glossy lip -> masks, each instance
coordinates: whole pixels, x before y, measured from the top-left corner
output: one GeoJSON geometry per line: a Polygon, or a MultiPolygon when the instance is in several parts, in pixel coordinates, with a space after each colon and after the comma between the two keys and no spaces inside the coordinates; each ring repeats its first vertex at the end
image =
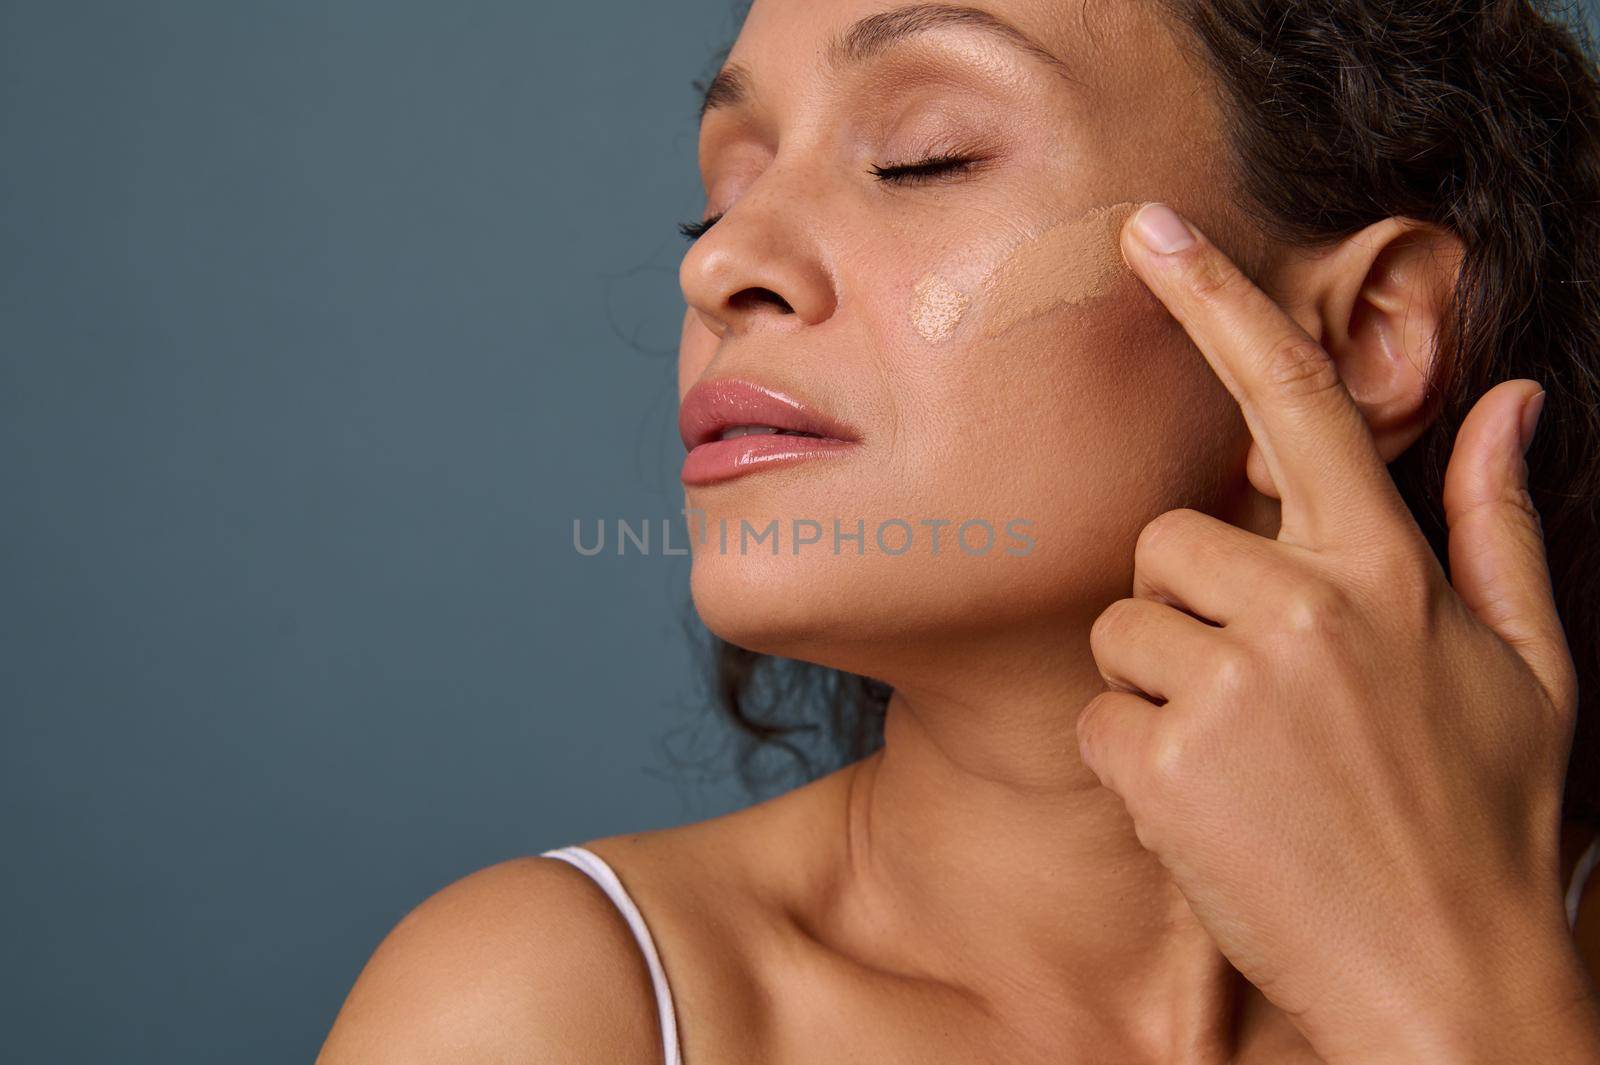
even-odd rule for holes
{"type": "Polygon", "coordinates": [[[853,429],[788,395],[748,381],[732,378],[697,382],[685,395],[679,409],[679,432],[687,451],[681,477],[686,485],[711,484],[761,469],[773,468],[804,460],[843,454],[860,443],[853,429]],[[720,441],[722,431],[738,425],[765,426],[813,435],[756,434],[720,441]]]}

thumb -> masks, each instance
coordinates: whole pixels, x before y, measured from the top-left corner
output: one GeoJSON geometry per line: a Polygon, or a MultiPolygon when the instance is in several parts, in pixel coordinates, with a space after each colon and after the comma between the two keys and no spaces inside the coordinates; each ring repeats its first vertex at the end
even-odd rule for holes
{"type": "Polygon", "coordinates": [[[1518,378],[1492,387],[1469,412],[1457,435],[1444,480],[1443,503],[1449,534],[1448,551],[1452,586],[1474,615],[1518,651],[1559,706],[1564,704],[1570,658],[1553,595],[1540,517],[1528,492],[1525,453],[1545,397],[1538,383],[1518,378]]]}

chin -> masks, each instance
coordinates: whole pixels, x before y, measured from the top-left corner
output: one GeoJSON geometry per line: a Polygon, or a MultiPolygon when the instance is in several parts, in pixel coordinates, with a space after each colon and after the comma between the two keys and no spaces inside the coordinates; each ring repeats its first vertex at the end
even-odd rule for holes
{"type": "MultiPolygon", "coordinates": [[[[834,656],[828,651],[879,639],[894,616],[916,608],[915,562],[909,558],[877,556],[870,551],[859,555],[847,540],[835,552],[834,521],[848,530],[860,515],[873,514],[888,503],[885,488],[853,461],[755,472],[713,487],[689,490],[686,502],[692,559],[691,594],[697,611],[709,630],[726,641],[756,652],[815,661],[834,656]]],[[[862,518],[870,528],[875,519],[862,518]]]]}
{"type": "MultiPolygon", "coordinates": [[[[706,546],[696,545],[691,578],[691,594],[697,612],[709,630],[722,639],[751,651],[814,661],[834,658],[850,644],[882,637],[883,627],[896,608],[908,609],[903,585],[899,590],[900,603],[890,604],[863,592],[883,582],[868,579],[866,560],[833,556],[717,554],[715,541],[706,546]]],[[[895,595],[894,583],[877,590],[895,595]]]]}
{"type": "Polygon", "coordinates": [[[719,553],[714,536],[709,544],[695,546],[690,589],[697,612],[710,631],[726,641],[755,652],[802,660],[889,680],[910,663],[953,644],[982,641],[1062,616],[1090,579],[1073,568],[1086,559],[1083,551],[1006,555],[1001,548],[982,556],[946,549],[935,555],[924,549],[891,556],[873,552],[870,535],[866,554],[832,553],[826,541],[815,554],[757,553],[719,553]]]}

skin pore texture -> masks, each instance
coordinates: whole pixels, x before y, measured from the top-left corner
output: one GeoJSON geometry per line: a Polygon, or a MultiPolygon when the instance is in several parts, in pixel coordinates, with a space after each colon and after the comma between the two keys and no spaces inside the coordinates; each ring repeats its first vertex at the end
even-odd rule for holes
{"type": "MultiPolygon", "coordinates": [[[[661,829],[581,841],[613,867],[647,924],[672,991],[684,1065],[1180,1063],[1184,1065],[1299,1065],[1320,1060],[1289,1017],[1235,969],[1138,832],[1124,803],[1080,759],[1076,726],[1083,707],[1108,688],[1089,646],[1094,619],[1130,592],[1140,531],[1161,513],[1187,506],[1267,538],[1280,530],[1280,503],[1249,471],[1260,459],[1238,405],[1185,332],[1124,260],[1116,235],[1136,203],[1167,201],[1258,284],[1334,359],[1387,462],[1415,440],[1441,283],[1398,226],[1375,226],[1332,247],[1300,252],[1267,243],[1243,214],[1216,84],[1153,0],[985,0],[978,9],[883,0],[755,0],[708,98],[699,138],[703,229],[679,265],[685,305],[677,369],[679,398],[703,382],[744,381],[822,412],[856,437],[839,455],[685,488],[695,528],[779,525],[783,538],[742,552],[691,538],[693,606],[710,631],[741,647],[875,677],[893,686],[882,750],[804,785],[732,813],[661,829]],[[1025,555],[957,550],[955,525],[1026,520],[1036,547],[1025,555]],[[917,533],[908,551],[880,551],[871,530],[892,519],[917,533]],[[896,168],[955,155],[972,165],[895,181],[896,168]],[[820,523],[825,539],[797,551],[787,529],[795,518],[820,523]]],[[[379,1061],[661,1061],[650,976],[626,920],[584,873],[557,859],[531,858],[472,874],[407,919],[346,1007],[352,1030],[327,1065],[379,1061]]],[[[1347,855],[1318,830],[1321,864],[1250,869],[1277,905],[1338,946],[1357,914],[1307,900],[1347,855]]],[[[1304,781],[1284,762],[1248,762],[1273,781],[1235,814],[1269,822],[1304,781]]],[[[1350,955],[1341,986],[1394,989],[1368,958],[1350,955]]]]}
{"type": "Polygon", "coordinates": [[[1104,687],[1086,638],[1093,619],[1127,591],[1140,528],[1162,511],[1190,505],[1271,536],[1276,504],[1254,492],[1243,474],[1251,440],[1237,406],[1184,333],[1122,260],[1115,235],[1135,203],[1165,198],[1197,221],[1241,262],[1265,265],[1270,251],[1233,211],[1217,95],[1170,29],[1142,2],[983,5],[1046,44],[1062,64],[1049,63],[982,28],[918,16],[926,31],[874,48],[898,28],[897,4],[757,0],[727,61],[749,73],[741,106],[712,108],[701,126],[706,216],[722,215],[688,252],[679,270],[688,310],[680,346],[680,395],[699,380],[745,378],[820,408],[857,431],[861,444],[849,458],[768,472],[686,492],[709,524],[814,518],[831,533],[895,518],[923,532],[910,549],[725,553],[694,544],[691,590],[698,614],[714,633],[750,649],[795,657],[888,680],[894,687],[884,750],[864,761],[725,819],[597,845],[631,867],[680,1001],[685,1057],[696,1064],[734,1061],[1295,1061],[1297,1034],[1259,995],[1240,983],[1153,855],[1140,845],[1125,809],[1077,758],[1074,714],[1104,687]],[[1029,521],[1037,547],[1025,557],[937,549],[919,522],[1029,521]],[[972,172],[938,181],[876,181],[867,171],[964,149],[984,162],[972,172]]]}
{"type": "MultiPolygon", "coordinates": [[[[816,406],[857,431],[853,454],[686,491],[708,524],[813,518],[829,530],[899,518],[923,532],[902,555],[856,548],[725,553],[695,543],[690,590],[710,631],[743,647],[876,677],[893,685],[882,752],[728,818],[598,842],[632,871],[680,1001],[689,1065],[750,1061],[1291,1063],[1317,1060],[1292,1022],[1231,966],[1136,831],[1124,805],[1078,758],[1076,714],[1105,687],[1087,638],[1096,615],[1129,592],[1139,532],[1162,511],[1189,506],[1269,538],[1278,531],[1279,502],[1250,483],[1251,438],[1237,404],[1182,329],[1125,263],[1116,235],[1136,203],[1164,199],[1195,223],[1333,355],[1391,458],[1416,437],[1439,281],[1387,230],[1303,254],[1268,243],[1242,213],[1217,88],[1184,39],[1147,2],[994,0],[981,6],[1049,49],[1053,62],[976,23],[880,0],[756,0],[728,59],[746,91],[704,117],[699,154],[710,226],[679,267],[686,308],[679,354],[679,396],[699,381],[743,377],[816,406]],[[1037,548],[1022,558],[937,549],[919,521],[1029,520],[1037,548]],[[954,154],[978,159],[973,170],[900,184],[874,178],[872,169],[954,154]]],[[[1376,979],[1352,963],[1351,982],[1376,979]]]]}
{"type": "MultiPolygon", "coordinates": [[[[1127,270],[1118,245],[1122,226],[1139,205],[1133,201],[1094,207],[1078,218],[1056,222],[1037,235],[1018,241],[979,281],[977,299],[987,306],[982,335],[987,339],[1001,335],[1021,321],[1043,315],[1065,305],[1079,304],[1106,294],[1119,271],[1127,270]]],[[[944,341],[952,335],[974,298],[937,273],[927,273],[917,281],[909,315],[918,333],[929,342],[944,341]]]]}

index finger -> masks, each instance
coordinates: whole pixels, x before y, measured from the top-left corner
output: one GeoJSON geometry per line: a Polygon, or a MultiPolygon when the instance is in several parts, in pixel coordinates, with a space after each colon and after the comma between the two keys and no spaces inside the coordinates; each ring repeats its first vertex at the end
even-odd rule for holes
{"type": "Polygon", "coordinates": [[[1238,403],[1282,499],[1282,539],[1300,542],[1329,539],[1352,529],[1358,517],[1367,530],[1374,510],[1411,521],[1362,414],[1340,378],[1336,365],[1323,347],[1199,231],[1162,203],[1147,203],[1128,220],[1122,232],[1123,257],[1184,328],[1238,403]]]}

